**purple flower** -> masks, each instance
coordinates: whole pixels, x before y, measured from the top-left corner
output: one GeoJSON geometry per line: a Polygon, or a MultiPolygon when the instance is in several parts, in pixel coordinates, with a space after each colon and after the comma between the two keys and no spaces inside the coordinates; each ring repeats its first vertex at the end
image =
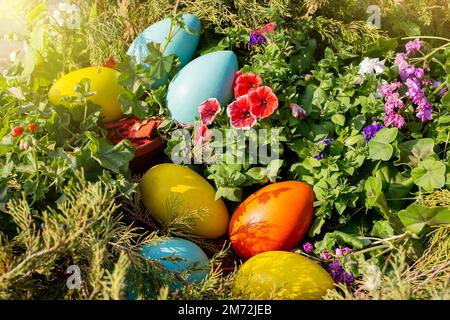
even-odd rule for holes
{"type": "Polygon", "coordinates": [[[398,65],[406,62],[407,64],[407,58],[408,58],[406,54],[404,53],[397,53],[396,56],[395,60],[395,64],[397,64],[398,65]]]}
{"type": "Polygon", "coordinates": [[[327,261],[331,259],[331,255],[326,251],[322,251],[320,255],[321,259],[325,261],[327,261]]]}
{"type": "Polygon", "coordinates": [[[336,248],[335,251],[335,256],[337,257],[341,257],[343,254],[341,248],[336,248]]]}
{"type": "Polygon", "coordinates": [[[252,46],[259,44],[261,44],[265,42],[265,37],[261,34],[257,33],[253,31],[252,31],[250,35],[250,38],[249,45],[252,46]]]}
{"type": "Polygon", "coordinates": [[[405,46],[407,54],[408,55],[412,55],[421,50],[424,49],[424,45],[422,41],[419,39],[415,39],[415,40],[408,42],[405,46]]]}
{"type": "MultiPolygon", "coordinates": [[[[327,138],[322,140],[321,140],[316,143],[316,145],[319,145],[324,144],[325,146],[326,147],[330,145],[334,140],[334,139],[327,138]]],[[[325,151],[322,151],[322,152],[315,156],[313,157],[318,160],[322,160],[323,159],[325,155],[325,151]]]]}
{"type": "MultiPolygon", "coordinates": [[[[438,81],[434,81],[432,85],[433,87],[433,88],[437,89],[441,87],[443,83],[444,82],[438,81]]],[[[442,96],[446,94],[449,91],[445,88],[443,88],[437,93],[442,96]]]]}
{"type": "Polygon", "coordinates": [[[334,260],[333,262],[328,265],[330,272],[330,274],[333,279],[336,283],[344,283],[349,286],[352,285],[355,280],[354,276],[351,273],[347,272],[337,260],[334,260]]]}
{"type": "Polygon", "coordinates": [[[308,254],[312,252],[314,248],[312,244],[308,242],[307,241],[304,245],[303,243],[303,249],[307,254],[308,252],[308,254]]]}
{"type": "Polygon", "coordinates": [[[306,119],[307,115],[306,111],[301,107],[298,105],[294,103],[291,103],[289,106],[292,112],[292,116],[298,119],[302,120],[306,119]]]}
{"type": "Polygon", "coordinates": [[[364,128],[363,129],[363,134],[366,141],[367,144],[377,133],[379,131],[385,127],[381,124],[372,124],[364,128]]]}
{"type": "Polygon", "coordinates": [[[333,139],[327,138],[322,140],[321,140],[316,143],[316,144],[320,145],[318,144],[326,144],[324,145],[328,146],[335,140],[333,139]]]}

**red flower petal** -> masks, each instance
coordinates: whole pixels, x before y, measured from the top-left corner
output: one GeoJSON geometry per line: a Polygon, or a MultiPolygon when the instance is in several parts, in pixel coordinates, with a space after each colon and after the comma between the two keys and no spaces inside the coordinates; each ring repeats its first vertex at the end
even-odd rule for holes
{"type": "Polygon", "coordinates": [[[113,57],[111,57],[101,65],[104,67],[114,69],[116,65],[116,61],[115,60],[113,57]]]}
{"type": "Polygon", "coordinates": [[[276,26],[276,22],[271,22],[257,30],[255,32],[259,34],[263,35],[267,33],[269,34],[273,33],[277,25],[276,26]]]}
{"type": "Polygon", "coordinates": [[[236,85],[238,79],[242,74],[243,76],[243,72],[240,70],[238,70],[235,74],[234,78],[233,87],[233,89],[236,85]]]}
{"type": "Polygon", "coordinates": [[[37,130],[37,126],[36,123],[32,123],[28,125],[28,130],[31,132],[29,133],[33,133],[37,130]]]}
{"type": "Polygon", "coordinates": [[[253,73],[249,73],[247,74],[243,74],[237,78],[235,88],[234,86],[234,91],[235,97],[236,99],[242,96],[246,95],[253,90],[257,89],[261,85],[262,81],[260,77],[257,75],[253,73]]]}
{"type": "Polygon", "coordinates": [[[197,145],[202,145],[207,142],[211,140],[212,137],[207,126],[203,124],[195,130],[194,141],[197,145]]]}
{"type": "Polygon", "coordinates": [[[273,114],[276,109],[278,108],[279,102],[277,97],[269,87],[263,86],[249,93],[249,102],[251,106],[250,111],[253,116],[259,119],[262,119],[268,117],[273,114]]]}
{"type": "Polygon", "coordinates": [[[248,96],[245,95],[239,98],[227,107],[227,114],[230,119],[230,124],[232,128],[247,130],[253,127],[256,123],[256,118],[251,114],[250,110],[250,106],[248,96]]]}
{"type": "Polygon", "coordinates": [[[21,136],[24,132],[24,128],[20,126],[18,126],[14,127],[11,131],[11,136],[16,137],[17,137],[21,136]]]}
{"type": "Polygon", "coordinates": [[[202,103],[198,108],[199,111],[202,124],[207,125],[211,125],[214,120],[219,112],[220,112],[221,108],[220,104],[216,98],[211,98],[202,103]]]}

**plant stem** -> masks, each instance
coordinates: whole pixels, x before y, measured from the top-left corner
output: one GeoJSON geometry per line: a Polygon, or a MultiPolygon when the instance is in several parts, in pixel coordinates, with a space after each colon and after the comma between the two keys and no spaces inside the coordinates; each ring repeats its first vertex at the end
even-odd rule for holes
{"type": "Polygon", "coordinates": [[[404,37],[400,39],[404,40],[408,40],[421,39],[428,39],[441,40],[450,42],[450,39],[445,38],[441,37],[431,36],[413,36],[411,37],[404,37]]]}

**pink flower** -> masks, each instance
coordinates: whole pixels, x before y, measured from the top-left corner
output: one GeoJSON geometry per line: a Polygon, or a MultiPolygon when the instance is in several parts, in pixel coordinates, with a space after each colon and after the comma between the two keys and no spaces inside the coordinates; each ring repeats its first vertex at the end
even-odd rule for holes
{"type": "Polygon", "coordinates": [[[401,82],[397,82],[395,83],[387,84],[382,86],[380,89],[380,93],[385,97],[386,97],[393,94],[395,92],[403,87],[403,85],[401,82]]]}
{"type": "Polygon", "coordinates": [[[326,251],[322,251],[320,255],[321,259],[325,261],[327,261],[331,259],[331,255],[326,251]]]}
{"type": "Polygon", "coordinates": [[[197,128],[195,132],[194,141],[197,145],[202,145],[207,142],[211,140],[212,137],[207,126],[204,124],[203,124],[197,128]]]}
{"type": "Polygon", "coordinates": [[[273,92],[269,87],[264,86],[250,92],[248,96],[249,103],[251,108],[250,110],[252,115],[256,118],[261,119],[266,118],[273,114],[278,107],[279,103],[277,96],[273,92]]]}
{"type": "Polygon", "coordinates": [[[199,111],[202,124],[207,125],[208,125],[212,124],[217,115],[220,113],[221,108],[220,104],[216,98],[212,98],[203,102],[198,108],[199,111]]]}
{"type": "Polygon", "coordinates": [[[251,114],[250,109],[249,97],[246,95],[239,98],[228,106],[227,110],[227,114],[230,119],[230,124],[232,128],[247,130],[253,127],[256,123],[257,119],[251,114]]]}
{"type": "Polygon", "coordinates": [[[305,253],[309,253],[308,254],[312,252],[314,248],[312,244],[308,242],[306,242],[303,246],[303,251],[304,249],[305,253]]]}
{"type": "Polygon", "coordinates": [[[406,42],[405,48],[407,52],[407,55],[412,55],[421,50],[424,49],[424,45],[422,41],[420,39],[416,39],[407,43],[406,42]]]}
{"type": "Polygon", "coordinates": [[[349,249],[351,248],[345,247],[341,249],[342,254],[344,254],[344,255],[349,253],[353,250],[349,249]]]}
{"type": "Polygon", "coordinates": [[[385,126],[388,126],[393,125],[398,128],[403,128],[406,123],[405,119],[400,115],[397,113],[393,112],[385,115],[384,120],[385,126]]]}

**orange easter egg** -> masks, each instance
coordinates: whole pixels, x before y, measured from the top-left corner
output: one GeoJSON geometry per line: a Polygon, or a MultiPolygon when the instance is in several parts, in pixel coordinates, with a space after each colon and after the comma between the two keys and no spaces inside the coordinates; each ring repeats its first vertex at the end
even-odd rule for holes
{"type": "Polygon", "coordinates": [[[300,242],[307,232],[312,222],[313,214],[314,193],[312,188],[307,184],[296,181],[287,181],[269,185],[257,191],[240,204],[232,216],[229,226],[230,241],[233,249],[241,258],[248,259],[257,254],[268,251],[290,251],[300,242]]]}

